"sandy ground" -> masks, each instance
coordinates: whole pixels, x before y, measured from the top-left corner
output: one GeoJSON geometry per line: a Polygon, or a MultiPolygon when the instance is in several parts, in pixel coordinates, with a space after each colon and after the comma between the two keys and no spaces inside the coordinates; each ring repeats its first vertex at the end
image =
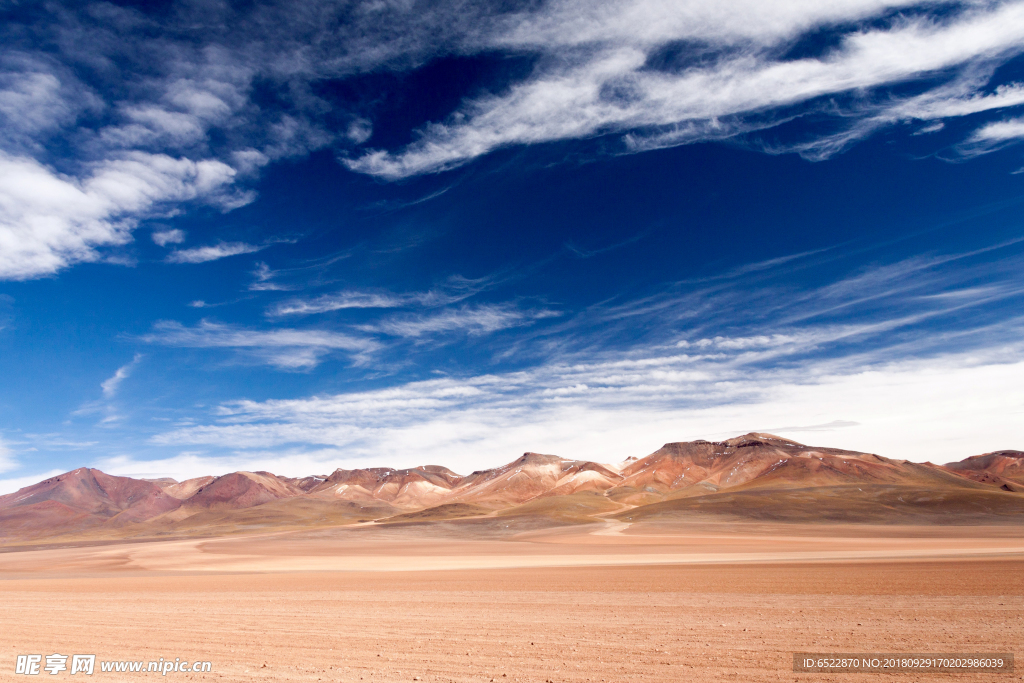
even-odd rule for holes
{"type": "MultiPolygon", "coordinates": [[[[168,678],[231,681],[790,681],[961,681],[1022,680],[1024,665],[1013,674],[793,674],[792,652],[1015,652],[1024,644],[1024,530],[1012,527],[864,527],[733,524],[627,526],[615,523],[563,529],[504,530],[470,523],[324,530],[219,539],[66,547],[0,553],[0,680],[24,680],[13,673],[16,654],[95,653],[100,660],[177,658],[212,661],[211,674],[169,673],[168,678]]],[[[97,673],[93,679],[114,681],[152,678],[158,674],[97,673]]]]}

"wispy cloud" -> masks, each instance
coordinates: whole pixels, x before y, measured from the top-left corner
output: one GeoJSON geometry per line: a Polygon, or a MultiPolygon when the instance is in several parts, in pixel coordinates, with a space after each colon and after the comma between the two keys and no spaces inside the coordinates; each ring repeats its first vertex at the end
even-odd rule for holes
{"type": "MultiPolygon", "coordinates": [[[[1018,447],[1023,435],[1014,416],[1024,415],[1024,345],[1024,317],[990,316],[992,303],[1014,297],[1024,300],[1024,288],[1015,279],[1022,263],[1019,245],[1011,242],[965,253],[914,257],[840,274],[836,253],[808,253],[757,268],[736,269],[729,278],[688,282],[689,291],[664,291],[639,300],[603,303],[542,329],[519,328],[519,345],[532,351],[539,361],[526,369],[407,382],[386,388],[284,400],[223,402],[207,418],[154,436],[155,445],[228,450],[234,459],[250,455],[284,472],[297,464],[343,462],[383,464],[379,452],[389,453],[388,463],[400,467],[429,461],[464,469],[505,462],[524,448],[610,462],[652,451],[668,440],[724,437],[755,429],[814,434],[816,442],[917,460],[947,461],[985,450],[1018,447]],[[815,261],[835,278],[803,292],[776,281],[800,261],[815,261]],[[956,330],[930,324],[943,316],[956,318],[956,330]],[[965,402],[950,386],[971,386],[971,402],[965,402]]],[[[441,321],[422,327],[430,312],[394,332],[411,335],[451,332],[441,321]]],[[[493,325],[522,323],[497,317],[493,325]]]]}
{"type": "Polygon", "coordinates": [[[121,367],[108,379],[102,382],[101,386],[104,397],[109,399],[114,397],[118,391],[122,382],[129,377],[134,369],[143,358],[142,354],[136,354],[131,362],[121,367]]]}
{"type": "Polygon", "coordinates": [[[274,268],[264,262],[257,263],[252,273],[254,279],[247,288],[251,291],[290,291],[311,289],[321,287],[337,281],[330,271],[339,263],[354,256],[355,249],[347,249],[324,256],[310,259],[297,266],[274,268]]]}
{"type": "Polygon", "coordinates": [[[184,231],[179,229],[169,229],[165,230],[154,231],[151,236],[154,243],[162,247],[171,244],[179,244],[185,241],[186,235],[184,231]]]}
{"type": "Polygon", "coordinates": [[[368,332],[376,332],[403,338],[417,338],[432,334],[455,332],[476,336],[492,333],[500,330],[532,324],[536,320],[560,316],[561,312],[549,310],[525,311],[507,304],[487,304],[448,309],[435,313],[402,315],[371,324],[358,326],[358,329],[368,332]]]}
{"type": "MultiPolygon", "coordinates": [[[[670,441],[738,434],[801,415],[813,420],[808,427],[785,427],[779,431],[814,431],[818,442],[916,460],[944,461],[966,457],[964,442],[981,449],[1019,447],[1020,431],[1006,422],[1006,397],[1024,378],[1024,361],[1004,362],[1005,356],[956,354],[926,360],[876,364],[816,362],[793,370],[760,367],[738,355],[717,356],[682,354],[674,356],[648,356],[575,365],[550,365],[526,372],[412,383],[384,390],[291,400],[228,402],[207,423],[168,431],[154,438],[155,444],[225,449],[263,459],[278,451],[275,469],[295,470],[288,456],[328,452],[339,467],[350,460],[383,463],[378,453],[389,452],[388,464],[400,466],[433,462],[464,470],[506,462],[525,449],[611,462],[645,454],[670,441]],[[946,390],[951,383],[972,387],[977,400],[968,405],[946,390]]],[[[1012,409],[1024,413],[1024,402],[1012,409]]]]}
{"type": "Polygon", "coordinates": [[[1002,142],[1020,138],[1024,138],[1024,118],[1016,118],[987,124],[974,133],[971,139],[978,141],[985,141],[1002,142]]]}
{"type": "Polygon", "coordinates": [[[287,291],[293,289],[293,287],[276,281],[275,277],[277,273],[270,268],[266,263],[262,262],[258,264],[253,272],[254,280],[247,288],[251,291],[287,291]]]}
{"type": "Polygon", "coordinates": [[[970,157],[988,153],[1024,139],[1024,118],[1012,118],[988,123],[979,128],[957,147],[957,152],[966,157],[970,157]]]}
{"type": "MultiPolygon", "coordinates": [[[[503,147],[611,135],[621,137],[621,153],[746,135],[806,116],[820,123],[805,141],[749,141],[769,151],[793,151],[821,159],[884,127],[907,121],[935,122],[1022,106],[1022,85],[992,81],[1024,48],[1024,4],[1018,1],[925,5],[907,0],[840,0],[828,3],[673,0],[596,0],[583,6],[567,0],[511,6],[499,2],[389,3],[353,6],[319,2],[205,6],[202,25],[220,28],[197,32],[187,11],[154,17],[131,7],[90,5],[8,18],[0,77],[0,279],[24,279],[49,275],[81,261],[101,261],[107,249],[126,245],[141,221],[203,203],[229,210],[254,200],[249,185],[266,164],[330,146],[356,171],[384,178],[400,178],[454,167],[503,147]],[[465,100],[446,116],[418,127],[410,144],[398,149],[366,149],[376,124],[358,102],[325,101],[310,84],[369,72],[406,71],[452,53],[529,55],[534,67],[518,80],[487,83],[487,93],[465,100]],[[829,35],[828,49],[812,49],[808,36],[829,35]],[[253,101],[256,83],[268,97],[253,101]],[[54,149],[67,150],[63,159],[53,159],[54,149]]],[[[981,124],[969,154],[1020,139],[1010,120],[981,124]]]]}
{"type": "Polygon", "coordinates": [[[772,433],[773,434],[807,432],[831,432],[840,429],[860,426],[860,423],[847,420],[835,420],[830,422],[821,424],[796,426],[760,428],[752,431],[772,433]]]}
{"type": "Polygon", "coordinates": [[[268,317],[281,317],[297,315],[310,315],[348,309],[383,309],[413,307],[426,307],[431,308],[451,305],[465,300],[507,281],[511,276],[505,272],[473,279],[455,275],[449,277],[436,287],[427,291],[398,293],[383,291],[357,290],[345,290],[308,298],[297,297],[272,305],[266,312],[268,317]]]}
{"type": "Polygon", "coordinates": [[[325,356],[333,352],[346,352],[354,362],[363,362],[381,345],[372,339],[323,330],[276,329],[268,330],[254,330],[204,320],[192,328],[173,321],[158,322],[151,333],[140,338],[149,343],[188,348],[214,348],[233,349],[245,351],[266,363],[287,370],[308,370],[319,364],[325,356]]]}
{"type": "MultiPolygon", "coordinates": [[[[122,413],[121,408],[115,400],[123,382],[129,377],[144,357],[143,354],[135,354],[133,360],[117,369],[113,375],[101,383],[102,399],[87,401],[72,412],[73,416],[101,416],[99,426],[109,426],[124,420],[126,416],[122,413]]],[[[47,437],[42,438],[36,437],[33,442],[45,443],[49,447],[62,447],[76,444],[47,437]]]]}
{"type": "Polygon", "coordinates": [[[195,264],[213,261],[232,256],[257,252],[265,249],[267,245],[260,246],[239,242],[222,243],[214,245],[174,251],[167,256],[166,261],[173,263],[186,263],[195,264]]]}
{"type": "Polygon", "coordinates": [[[990,76],[995,66],[1021,51],[1024,38],[1024,4],[1010,2],[976,6],[939,18],[906,19],[850,31],[827,53],[795,59],[780,58],[788,44],[811,26],[865,19],[882,7],[872,3],[850,2],[817,7],[773,4],[753,12],[765,23],[758,29],[739,16],[752,8],[725,4],[711,8],[646,1],[626,3],[597,3],[583,12],[555,2],[496,40],[507,47],[531,48],[562,55],[501,95],[491,95],[468,102],[450,120],[425,126],[417,140],[399,152],[371,151],[347,161],[351,169],[387,178],[399,178],[451,168],[500,147],[581,138],[617,132],[626,133],[625,148],[635,151],[740,135],[794,118],[792,106],[812,104],[817,98],[849,96],[862,110],[844,132],[806,143],[805,154],[822,158],[898,117],[895,111],[904,106],[903,117],[938,118],[1021,104],[1019,85],[986,98],[980,92],[964,93],[940,83],[922,97],[894,102],[891,93],[872,99],[873,88],[910,81],[942,70],[990,76]],[[694,63],[656,65],[659,52],[668,43],[698,40],[708,58],[694,63]]]}
{"type": "MultiPolygon", "coordinates": [[[[793,336],[838,335],[831,341],[854,345],[897,329],[924,330],[933,321],[953,315],[968,315],[974,310],[981,319],[993,304],[1024,295],[1024,290],[1012,274],[1022,263],[1019,241],[1012,241],[966,253],[909,257],[899,261],[848,269],[843,249],[813,251],[737,268],[718,277],[684,280],[645,296],[613,299],[581,310],[542,328],[528,330],[513,346],[513,352],[544,357],[557,349],[561,354],[587,348],[613,348],[637,344],[675,346],[680,340],[688,344],[720,337],[733,339],[782,338],[793,336]],[[827,277],[823,284],[812,288],[794,286],[791,274],[798,270],[812,278],[827,277]],[[1001,249],[1001,256],[991,259],[991,255],[1001,249]]],[[[926,341],[930,335],[913,332],[926,341]]]]}
{"type": "Polygon", "coordinates": [[[564,247],[577,257],[586,259],[624,247],[642,240],[648,234],[646,230],[617,243],[593,249],[586,249],[571,242],[566,242],[564,247]]]}
{"type": "Polygon", "coordinates": [[[272,317],[282,317],[296,315],[309,315],[353,308],[357,309],[368,308],[393,308],[407,305],[411,300],[408,296],[394,295],[386,293],[380,293],[351,290],[322,295],[314,298],[304,299],[297,298],[276,304],[267,310],[267,316],[272,317]]]}

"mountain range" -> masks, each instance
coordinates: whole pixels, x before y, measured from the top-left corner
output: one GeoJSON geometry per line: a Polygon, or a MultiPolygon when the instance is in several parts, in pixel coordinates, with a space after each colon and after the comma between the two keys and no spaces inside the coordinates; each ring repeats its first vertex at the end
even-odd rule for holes
{"type": "Polygon", "coordinates": [[[806,522],[837,521],[884,523],[1024,523],[1024,452],[1008,450],[974,456],[942,466],[891,459],[868,453],[805,445],[770,434],[752,433],[728,440],[669,443],[648,456],[610,465],[529,452],[507,465],[460,475],[444,467],[337,469],[332,474],[290,478],[266,472],[238,472],[183,481],[112,476],[93,468],[79,468],[0,497],[0,542],[63,538],[178,537],[371,522],[395,524],[498,516],[543,518],[550,523],[593,522],[596,516],[631,520],[667,520],[709,515],[806,522]]]}

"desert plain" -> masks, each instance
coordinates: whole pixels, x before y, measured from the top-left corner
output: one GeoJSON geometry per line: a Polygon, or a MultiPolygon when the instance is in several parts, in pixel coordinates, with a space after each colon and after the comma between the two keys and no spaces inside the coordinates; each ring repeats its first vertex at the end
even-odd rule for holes
{"type": "MultiPolygon", "coordinates": [[[[855,680],[882,675],[888,680],[997,680],[993,674],[793,674],[792,652],[1013,652],[1024,642],[1024,533],[1013,527],[816,526],[711,521],[693,528],[648,524],[507,533],[466,520],[378,529],[367,527],[209,540],[168,541],[52,548],[0,553],[0,621],[3,625],[4,681],[25,678],[11,674],[17,653],[95,653],[101,659],[183,658],[213,662],[211,673],[169,673],[173,679],[235,681],[706,681],[855,680]]],[[[118,681],[157,675],[96,673],[97,677],[118,681]]]]}
{"type": "MultiPolygon", "coordinates": [[[[967,673],[806,674],[792,672],[793,653],[1017,653],[1024,642],[1024,504],[1020,489],[1019,452],[983,456],[943,468],[749,437],[741,443],[681,445],[608,471],[546,456],[525,457],[504,468],[471,474],[433,505],[398,505],[410,490],[443,495],[410,479],[416,472],[378,471],[373,487],[351,483],[366,472],[279,482],[264,472],[201,482],[142,484],[82,469],[0,499],[6,534],[0,549],[0,680],[24,680],[13,669],[18,654],[97,654],[97,660],[196,660],[212,662],[209,673],[169,672],[171,679],[223,681],[513,681],[517,682],[708,681],[1010,681],[1024,678],[1020,664],[1013,674],[967,673]],[[188,501],[229,486],[237,504],[188,501]],[[314,492],[271,496],[265,491],[304,486],[314,492]],[[167,502],[163,492],[185,490],[184,503],[167,502]],[[409,481],[388,489],[396,475],[409,481]]],[[[100,672],[95,679],[127,681],[161,674],[100,672]]]]}

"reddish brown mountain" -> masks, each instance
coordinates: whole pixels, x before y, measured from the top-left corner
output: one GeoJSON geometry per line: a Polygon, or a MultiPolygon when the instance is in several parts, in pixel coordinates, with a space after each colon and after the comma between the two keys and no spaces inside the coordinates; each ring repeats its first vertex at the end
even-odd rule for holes
{"type": "Polygon", "coordinates": [[[434,466],[407,469],[375,468],[350,470],[338,469],[320,484],[309,491],[311,495],[324,499],[334,499],[360,502],[383,501],[401,508],[421,509],[438,503],[451,493],[451,488],[461,480],[460,476],[443,467],[434,466]]]}
{"type": "Polygon", "coordinates": [[[200,489],[217,478],[210,475],[187,480],[179,483],[171,479],[165,481],[165,483],[160,483],[161,488],[167,493],[173,497],[182,500],[188,499],[192,496],[200,489]]]}
{"type": "Polygon", "coordinates": [[[185,506],[192,508],[218,508],[241,509],[257,506],[277,500],[301,495],[305,492],[293,484],[268,472],[236,472],[215,478],[198,488],[194,494],[186,499],[185,506]]]}
{"type": "Polygon", "coordinates": [[[698,485],[707,490],[716,490],[743,485],[776,486],[841,485],[855,482],[876,483],[918,482],[922,478],[928,479],[936,476],[934,468],[907,462],[887,459],[877,455],[831,448],[813,447],[769,434],[753,433],[720,442],[699,441],[667,444],[646,458],[634,461],[622,469],[623,481],[616,489],[616,493],[631,491],[659,496],[698,485]]]}
{"type": "Polygon", "coordinates": [[[132,534],[213,534],[245,529],[341,524],[389,518],[408,521],[494,515],[547,515],[555,523],[573,523],[629,506],[619,517],[625,519],[702,514],[721,514],[770,519],[891,522],[901,519],[976,523],[1024,519],[1024,452],[1002,450],[943,466],[913,463],[854,451],[806,445],[769,434],[753,433],[720,442],[704,441],[670,443],[642,459],[629,458],[617,466],[528,452],[507,465],[461,476],[444,467],[339,469],[328,476],[280,477],[268,472],[239,472],[181,482],[136,480],[82,468],[0,498],[0,537],[64,536],[88,530],[94,536],[114,527],[132,534]]]}
{"type": "Polygon", "coordinates": [[[988,484],[992,484],[1009,491],[1024,491],[1024,452],[1012,450],[1004,450],[970,457],[958,462],[945,464],[945,468],[971,480],[988,484]]]}
{"type": "Polygon", "coordinates": [[[15,493],[0,497],[0,535],[13,536],[36,533],[40,530],[96,526],[101,524],[120,525],[148,520],[180,507],[180,502],[152,482],[108,475],[96,469],[81,468],[22,489],[15,493]]]}
{"type": "Polygon", "coordinates": [[[311,475],[306,477],[296,478],[280,477],[281,480],[290,484],[300,489],[306,493],[318,487],[327,479],[327,475],[311,475]]]}
{"type": "Polygon", "coordinates": [[[590,462],[564,459],[557,456],[532,453],[526,453],[518,459],[502,467],[474,472],[463,479],[452,492],[451,501],[476,504],[499,509],[521,504],[538,497],[549,495],[560,495],[582,491],[603,491],[615,485],[622,477],[607,467],[590,462]]]}

